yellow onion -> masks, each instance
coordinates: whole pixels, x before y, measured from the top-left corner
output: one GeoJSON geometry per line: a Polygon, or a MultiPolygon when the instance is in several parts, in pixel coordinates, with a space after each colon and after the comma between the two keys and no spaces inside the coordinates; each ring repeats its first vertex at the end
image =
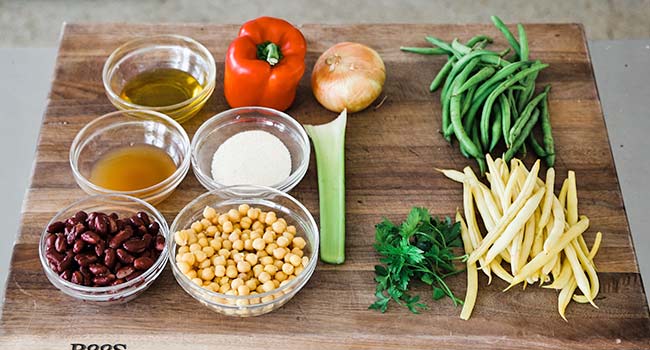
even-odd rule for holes
{"type": "Polygon", "coordinates": [[[380,95],[386,76],[384,62],[376,51],[362,44],[349,42],[342,42],[331,47],[320,56],[313,69],[311,83],[314,96],[328,110],[339,113],[345,109],[352,113],[365,109],[380,95]]]}

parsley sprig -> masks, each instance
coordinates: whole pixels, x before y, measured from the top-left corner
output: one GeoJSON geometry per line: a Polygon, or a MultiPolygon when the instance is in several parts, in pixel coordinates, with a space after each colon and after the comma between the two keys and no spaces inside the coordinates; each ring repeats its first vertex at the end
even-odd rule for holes
{"type": "Polygon", "coordinates": [[[406,306],[410,311],[417,314],[423,309],[427,309],[427,305],[420,301],[420,296],[408,293],[410,280],[419,280],[428,285],[432,286],[432,298],[437,301],[447,295],[455,305],[462,304],[462,300],[456,298],[444,280],[448,276],[462,272],[454,266],[454,261],[462,259],[466,256],[459,256],[454,253],[453,248],[462,246],[459,223],[453,223],[449,216],[443,220],[431,216],[426,208],[414,207],[401,225],[397,226],[387,219],[376,225],[376,242],[373,246],[382,257],[380,261],[382,265],[375,265],[376,300],[369,308],[385,312],[391,299],[400,305],[406,306]]]}

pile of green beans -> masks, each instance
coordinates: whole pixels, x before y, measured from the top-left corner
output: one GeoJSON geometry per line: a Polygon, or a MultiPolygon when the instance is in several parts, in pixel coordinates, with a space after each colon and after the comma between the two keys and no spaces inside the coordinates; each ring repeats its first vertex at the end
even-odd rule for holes
{"type": "Polygon", "coordinates": [[[517,25],[519,41],[498,17],[492,16],[492,21],[509,43],[511,47],[499,52],[485,49],[493,40],[489,36],[478,35],[463,44],[456,39],[449,43],[434,37],[426,37],[427,41],[435,47],[401,47],[402,51],[426,55],[447,55],[448,59],[433,80],[429,88],[431,92],[441,89],[440,98],[442,109],[441,115],[442,125],[441,132],[446,140],[452,143],[452,136],[458,140],[461,153],[468,158],[474,158],[478,163],[481,173],[485,173],[485,154],[492,152],[502,139],[506,147],[504,160],[509,161],[519,152],[525,156],[527,143],[539,158],[544,158],[549,168],[554,165],[555,153],[548,107],[549,85],[535,95],[536,81],[539,72],[549,66],[538,61],[530,61],[529,56],[528,40],[522,24],[517,25]],[[540,125],[543,137],[541,143],[536,138],[533,132],[534,126],[540,125]]]}

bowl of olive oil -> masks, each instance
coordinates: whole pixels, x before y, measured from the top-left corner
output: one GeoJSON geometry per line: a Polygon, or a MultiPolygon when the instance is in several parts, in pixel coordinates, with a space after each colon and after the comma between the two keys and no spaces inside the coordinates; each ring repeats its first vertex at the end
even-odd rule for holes
{"type": "Polygon", "coordinates": [[[121,110],[152,110],[163,113],[182,124],[193,117],[203,106],[211,95],[215,88],[216,66],[212,54],[200,43],[190,38],[176,35],[159,35],[129,41],[116,49],[108,58],[103,69],[103,82],[106,93],[111,103],[121,110]]]}
{"type": "Polygon", "coordinates": [[[115,193],[128,195],[140,198],[152,204],[157,204],[169,196],[185,177],[190,167],[190,142],[187,134],[181,125],[166,115],[159,112],[147,110],[115,111],[93,120],[79,131],[72,144],[70,151],[70,162],[75,180],[84,191],[90,194],[100,194],[115,193]]]}

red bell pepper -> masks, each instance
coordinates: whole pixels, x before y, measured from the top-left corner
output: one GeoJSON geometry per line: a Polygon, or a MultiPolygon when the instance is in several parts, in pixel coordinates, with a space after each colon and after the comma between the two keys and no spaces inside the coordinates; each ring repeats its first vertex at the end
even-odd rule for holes
{"type": "Polygon", "coordinates": [[[305,69],[306,42],[301,32],[288,22],[281,19],[269,17],[261,17],[242,24],[239,32],[239,36],[231,42],[227,52],[224,79],[224,92],[227,102],[231,107],[252,106],[263,106],[285,111],[294,102],[297,87],[305,69]]]}

